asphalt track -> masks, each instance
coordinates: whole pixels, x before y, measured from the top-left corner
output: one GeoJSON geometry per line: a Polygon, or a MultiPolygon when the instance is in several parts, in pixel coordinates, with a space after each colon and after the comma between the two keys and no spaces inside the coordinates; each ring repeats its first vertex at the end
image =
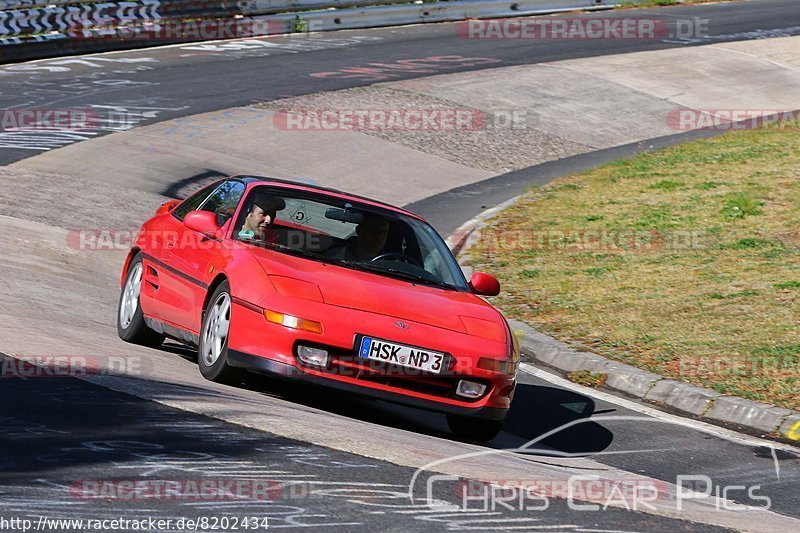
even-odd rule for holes
{"type": "MultiPolygon", "coordinates": [[[[268,517],[269,529],[329,529],[333,531],[455,531],[477,527],[483,530],[532,529],[615,531],[719,531],[723,529],[614,509],[575,513],[564,500],[551,499],[546,510],[525,512],[501,507],[491,511],[484,502],[467,502],[469,512],[456,513],[451,509],[433,513],[424,500],[410,506],[406,497],[414,469],[277,437],[155,404],[73,379],[6,380],[0,392],[0,418],[3,422],[0,517],[30,519],[35,525],[42,514],[52,520],[67,519],[101,520],[114,518],[171,520],[211,517],[236,519],[268,517]],[[150,497],[124,492],[124,482],[148,480],[154,488],[160,480],[180,480],[187,491],[168,498],[151,491],[150,497]],[[225,481],[255,480],[261,484],[231,489],[231,496],[194,496],[188,487],[199,479],[223,489],[225,481]],[[33,402],[14,406],[19,397],[36,398],[33,402]],[[74,418],[75,411],[83,413],[79,421],[74,418]]],[[[305,401],[354,410],[365,407],[347,396],[331,395],[314,399],[315,390],[303,387],[293,395],[303,394],[305,401]]],[[[434,498],[463,508],[456,481],[435,484],[434,498]]],[[[531,498],[525,505],[543,505],[531,498]]]]}
{"type": "MultiPolygon", "coordinates": [[[[414,469],[274,436],[115,392],[72,377],[43,379],[4,378],[0,394],[0,419],[4,429],[1,440],[0,517],[36,520],[44,514],[49,519],[177,518],[268,516],[270,527],[297,529],[326,526],[338,530],[434,531],[463,529],[480,523],[481,530],[534,529],[613,531],[714,531],[718,528],[619,509],[575,512],[564,499],[550,498],[546,509],[537,509],[542,502],[532,497],[508,508],[483,500],[461,500],[457,481],[435,484],[434,498],[462,508],[432,513],[425,502],[410,504],[405,498],[414,469]],[[243,491],[227,497],[198,497],[192,494],[137,496],[121,490],[125,482],[145,480],[154,484],[163,480],[190,483],[202,480],[221,488],[224,481],[246,482],[243,491]],[[261,482],[262,492],[248,493],[248,479],[261,482]]],[[[580,419],[585,422],[528,447],[533,460],[558,454],[591,457],[603,463],[672,483],[678,475],[708,476],[717,488],[732,485],[757,488],[754,494],[770,498],[772,511],[800,518],[796,492],[800,479],[797,457],[762,446],[746,446],[699,433],[695,429],[678,427],[611,403],[560,388],[522,372],[511,416],[503,433],[491,443],[497,449],[515,449],[550,430],[580,419]],[[649,436],[636,441],[628,437],[645,433],[649,436]]],[[[241,386],[316,409],[419,433],[424,447],[425,435],[449,438],[442,416],[252,375],[241,386]]],[[[741,491],[730,498],[744,504],[761,505],[741,491]]],[[[176,357],[192,357],[189,351],[167,344],[176,357]]]]}
{"type": "MultiPolygon", "coordinates": [[[[667,38],[648,40],[605,39],[592,41],[560,40],[466,39],[458,36],[453,24],[436,24],[319,34],[244,41],[177,45],[158,48],[37,61],[0,67],[0,109],[40,108],[117,109],[141,113],[139,125],[281,98],[354,87],[384,81],[410,79],[433,74],[496,67],[531,64],[577,58],[776,36],[800,34],[800,13],[795,0],[754,0],[750,1],[655,9],[611,11],[580,15],[589,18],[636,18],[665,20],[669,27],[667,38]],[[678,26],[695,19],[709,20],[698,38],[680,37],[678,26]],[[470,59],[429,62],[414,69],[396,62],[445,56],[470,59]]],[[[6,164],[40,153],[34,149],[15,149],[10,139],[0,135],[0,164],[6,164]]]]}
{"type": "MultiPolygon", "coordinates": [[[[211,462],[232,461],[243,468],[225,474],[270,476],[264,465],[275,465],[274,479],[307,479],[344,490],[295,501],[277,500],[271,509],[242,502],[226,504],[233,515],[256,507],[287,528],[327,523],[338,529],[437,530],[476,526],[445,517],[433,521],[429,515],[394,508],[364,511],[372,503],[394,505],[387,493],[348,499],[340,497],[364,483],[375,484],[370,490],[403,491],[411,469],[275,437],[171,409],[74,380],[4,380],[0,392],[3,408],[1,514],[91,517],[142,514],[169,516],[199,516],[208,508],[183,502],[86,502],[67,489],[76,480],[156,476],[219,477],[211,462]],[[197,463],[172,470],[153,469],[153,464],[192,461],[197,463]]],[[[563,59],[743,39],[743,34],[800,33],[800,11],[793,0],[763,1],[587,15],[711,19],[710,38],[701,41],[667,42],[603,41],[588,47],[579,42],[470,41],[455,37],[451,24],[345,32],[305,38],[277,38],[271,47],[187,50],[188,45],[101,55],[113,62],[88,58],[48,60],[0,68],[0,108],[109,106],[150,108],[142,114],[141,124],[278,98],[432,74],[388,69],[376,72],[346,70],[370,64],[446,55],[494,59],[493,64],[460,65],[457,70],[535,63],[563,59]],[[312,77],[320,72],[339,72],[332,76],[312,77]]],[[[491,445],[500,448],[514,447],[574,419],[595,419],[542,443],[542,453],[588,454],[600,462],[674,483],[677,474],[707,475],[717,485],[755,486],[772,500],[772,511],[800,518],[800,463],[796,456],[670,424],[611,403],[557,387],[524,373],[506,429],[491,445]],[[633,419],[601,419],[616,414],[633,419]]],[[[417,431],[423,447],[426,435],[449,438],[440,416],[375,402],[319,394],[315,389],[291,387],[252,375],[244,386],[316,408],[383,425],[417,431]]],[[[672,520],[614,510],[599,514],[570,512],[560,501],[544,513],[504,513],[475,518],[499,520],[498,530],[511,526],[506,520],[536,520],[515,525],[546,525],[564,529],[675,531],[690,527],[672,520]]],[[[510,194],[501,176],[462,194],[441,195],[419,203],[417,210],[433,219],[440,213],[449,213],[436,224],[441,231],[454,227],[485,205],[491,205],[510,194]]],[[[612,153],[552,164],[552,176],[570,168],[617,155],[612,153]]],[[[2,148],[0,162],[6,164],[33,155],[38,151],[2,148]]],[[[518,188],[544,172],[528,170],[504,178],[518,188]]],[[[729,495],[735,501],[751,504],[745,491],[729,495]]],[[[436,495],[453,502],[450,492],[436,495]]],[[[174,347],[175,357],[189,355],[174,347]]]]}

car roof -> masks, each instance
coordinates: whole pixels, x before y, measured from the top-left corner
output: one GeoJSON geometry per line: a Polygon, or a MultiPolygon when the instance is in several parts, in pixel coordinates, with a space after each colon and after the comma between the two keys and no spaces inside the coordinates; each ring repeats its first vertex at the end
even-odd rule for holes
{"type": "Polygon", "coordinates": [[[422,217],[414,213],[398,207],[378,200],[332,188],[296,181],[285,179],[268,177],[247,175],[234,175],[229,179],[238,179],[250,186],[253,184],[276,184],[282,186],[287,186],[293,189],[310,191],[315,192],[321,192],[335,196],[341,199],[349,199],[374,206],[405,214],[424,221],[422,217]]]}

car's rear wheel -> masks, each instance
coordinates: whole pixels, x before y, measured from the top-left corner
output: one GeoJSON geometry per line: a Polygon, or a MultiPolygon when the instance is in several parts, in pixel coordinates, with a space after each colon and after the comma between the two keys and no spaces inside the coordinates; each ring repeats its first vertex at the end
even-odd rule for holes
{"type": "Polygon", "coordinates": [[[198,364],[201,373],[206,379],[217,382],[231,384],[239,384],[244,373],[242,369],[231,367],[228,363],[228,338],[230,329],[231,309],[231,301],[229,282],[224,281],[214,291],[204,312],[198,350],[198,364]]]}
{"type": "Polygon", "coordinates": [[[125,283],[120,296],[118,308],[117,322],[118,334],[121,339],[128,342],[153,347],[161,346],[165,336],[151,329],[146,325],[139,299],[143,280],[143,266],[140,254],[136,254],[131,261],[128,270],[125,283]]]}
{"type": "Polygon", "coordinates": [[[466,416],[448,414],[446,417],[451,432],[458,437],[466,440],[479,441],[483,442],[491,440],[497,436],[501,430],[503,425],[504,420],[489,420],[466,416]]]}

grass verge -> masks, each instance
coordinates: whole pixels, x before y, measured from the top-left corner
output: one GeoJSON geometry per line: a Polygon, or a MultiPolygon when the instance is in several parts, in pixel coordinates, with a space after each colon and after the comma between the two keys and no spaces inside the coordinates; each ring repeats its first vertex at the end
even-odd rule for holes
{"type": "Polygon", "coordinates": [[[589,387],[598,387],[604,385],[607,379],[607,375],[602,373],[595,373],[583,370],[569,373],[566,377],[572,382],[589,387]]]}
{"type": "Polygon", "coordinates": [[[620,161],[534,189],[488,223],[478,244],[470,252],[476,268],[496,273],[505,287],[496,303],[508,314],[558,338],[628,364],[731,394],[800,410],[800,158],[800,128],[794,127],[740,131],[620,161]]]}

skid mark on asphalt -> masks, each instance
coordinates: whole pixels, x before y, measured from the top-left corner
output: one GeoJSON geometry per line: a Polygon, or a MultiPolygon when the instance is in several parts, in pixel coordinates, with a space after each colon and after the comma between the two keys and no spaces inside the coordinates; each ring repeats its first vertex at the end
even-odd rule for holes
{"type": "Polygon", "coordinates": [[[335,71],[327,71],[311,73],[310,77],[326,79],[356,79],[372,82],[384,81],[403,77],[406,73],[427,74],[434,74],[461,69],[503,63],[500,59],[484,57],[466,57],[458,55],[448,55],[444,56],[432,56],[420,58],[413,58],[398,60],[390,63],[376,62],[367,63],[363,66],[344,67],[335,71]]]}
{"type": "Polygon", "coordinates": [[[0,106],[3,110],[0,120],[0,150],[5,149],[44,152],[107,134],[132,129],[144,123],[157,120],[159,115],[168,112],[174,113],[186,110],[188,106],[180,104],[179,99],[169,97],[131,98],[114,97],[114,93],[120,90],[143,90],[158,87],[161,83],[131,79],[135,75],[152,71],[159,60],[147,57],[137,58],[104,58],[56,59],[17,65],[11,65],[0,68],[0,79],[4,80],[0,95],[0,106]],[[55,124],[41,123],[31,127],[19,126],[14,119],[23,110],[42,112],[80,111],[93,117],[87,124],[55,124]],[[71,102],[90,99],[94,103],[77,105],[71,102]],[[53,78],[52,74],[65,76],[53,78]]]}

